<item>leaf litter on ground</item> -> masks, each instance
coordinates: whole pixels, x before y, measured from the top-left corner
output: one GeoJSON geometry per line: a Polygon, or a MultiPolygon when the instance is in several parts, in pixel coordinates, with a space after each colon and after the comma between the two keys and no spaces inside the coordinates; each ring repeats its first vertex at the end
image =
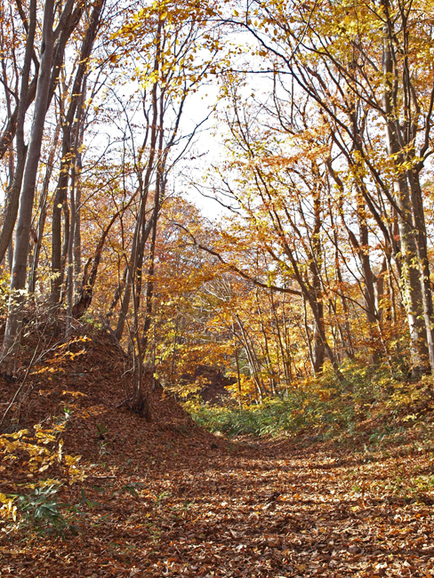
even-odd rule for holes
{"type": "MultiPolygon", "coordinates": [[[[69,416],[63,437],[65,450],[71,455],[81,455],[86,474],[82,480],[59,487],[59,501],[70,506],[63,512],[70,528],[64,537],[37,533],[32,527],[2,531],[0,541],[0,576],[29,578],[130,577],[144,578],[170,576],[209,577],[361,577],[434,576],[434,455],[422,434],[400,446],[363,448],[287,439],[245,439],[226,441],[200,429],[169,395],[159,389],[152,393],[153,422],[148,423],[119,406],[130,386],[124,374],[125,364],[107,334],[97,333],[85,344],[86,354],[64,358],[62,369],[46,380],[43,373],[33,375],[26,407],[20,410],[24,428],[66,411],[69,416]]],[[[2,468],[4,493],[20,490],[26,481],[14,469],[2,468]]]]}

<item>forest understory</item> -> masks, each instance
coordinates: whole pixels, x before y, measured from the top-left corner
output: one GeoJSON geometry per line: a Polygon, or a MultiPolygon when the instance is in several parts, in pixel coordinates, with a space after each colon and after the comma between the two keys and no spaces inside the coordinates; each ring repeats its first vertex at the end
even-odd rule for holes
{"type": "MultiPolygon", "coordinates": [[[[432,448],[434,404],[429,399],[416,407],[411,405],[388,417],[366,419],[338,438],[320,441],[315,432],[301,431],[295,436],[225,438],[205,431],[159,386],[149,392],[152,420],[148,422],[131,412],[124,402],[130,389],[127,359],[122,355],[109,334],[99,331],[55,348],[20,381],[2,387],[2,416],[19,386],[20,393],[4,420],[1,441],[1,491],[3,522],[0,546],[0,576],[61,578],[125,576],[260,577],[433,576],[434,458],[432,448]]],[[[30,342],[22,348],[23,356],[33,350],[30,342]]]]}

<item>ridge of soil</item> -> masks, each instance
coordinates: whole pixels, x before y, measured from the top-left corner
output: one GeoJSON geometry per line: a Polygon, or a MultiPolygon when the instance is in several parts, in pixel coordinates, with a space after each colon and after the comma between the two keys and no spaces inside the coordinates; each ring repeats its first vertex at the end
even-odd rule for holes
{"type": "MultiPolygon", "coordinates": [[[[183,460],[188,459],[189,450],[193,450],[195,455],[202,453],[207,454],[210,446],[224,447],[225,442],[199,427],[174,399],[157,384],[148,394],[152,417],[150,423],[131,412],[127,405],[133,389],[132,362],[120,349],[107,331],[94,331],[53,348],[40,364],[36,364],[27,377],[21,396],[21,402],[15,406],[8,416],[9,431],[14,431],[18,422],[20,429],[31,427],[36,423],[51,423],[54,418],[61,419],[67,411],[70,416],[63,438],[69,453],[82,455],[87,461],[98,459],[103,454],[108,465],[121,459],[140,461],[154,460],[157,468],[182,467],[183,460]],[[179,460],[173,461],[173,455],[179,452],[179,460]]],[[[6,406],[18,384],[8,384],[3,381],[0,398],[1,408],[6,406]]],[[[36,345],[29,340],[25,346],[30,350],[36,345]]]]}
{"type": "MultiPolygon", "coordinates": [[[[131,361],[120,353],[109,333],[93,332],[90,340],[74,342],[62,348],[56,348],[29,373],[23,386],[24,400],[7,415],[11,432],[19,417],[20,426],[29,428],[35,423],[51,424],[54,416],[67,416],[63,440],[67,454],[80,454],[88,477],[61,489],[61,501],[69,504],[70,529],[65,537],[43,536],[29,530],[23,533],[3,531],[0,535],[0,576],[31,578],[180,577],[324,577],[434,576],[433,522],[434,518],[434,453],[425,447],[365,454],[318,444],[306,448],[289,440],[257,440],[229,441],[212,435],[198,427],[171,396],[158,387],[149,393],[153,421],[149,423],[129,411],[124,401],[131,391],[131,361]],[[414,493],[405,481],[421,480],[414,493]]],[[[2,481],[0,493],[19,489],[26,480],[17,466],[1,467],[2,481]]],[[[3,384],[0,402],[6,405],[19,384],[3,384]]]]}

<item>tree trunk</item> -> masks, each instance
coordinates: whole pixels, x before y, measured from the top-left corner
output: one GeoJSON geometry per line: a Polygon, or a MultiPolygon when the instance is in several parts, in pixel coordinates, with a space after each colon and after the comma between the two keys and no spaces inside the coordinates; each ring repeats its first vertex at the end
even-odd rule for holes
{"type": "Polygon", "coordinates": [[[419,260],[420,276],[424,317],[431,370],[434,371],[434,322],[432,294],[430,279],[430,269],[428,255],[426,228],[421,188],[419,174],[418,170],[410,170],[407,173],[410,186],[413,212],[417,238],[417,248],[419,260]]]}
{"type": "Polygon", "coordinates": [[[55,29],[53,32],[54,17],[57,9],[53,0],[45,0],[44,9],[39,74],[37,83],[32,125],[20,194],[10,290],[9,310],[2,348],[0,355],[2,369],[6,379],[11,379],[14,370],[15,354],[19,345],[19,339],[24,305],[30,230],[31,226],[37,174],[39,163],[46,115],[63,60],[65,46],[70,35],[80,19],[84,7],[80,3],[73,12],[73,0],[66,2],[55,29]]]}
{"type": "Polygon", "coordinates": [[[58,144],[60,129],[60,120],[56,127],[55,133],[53,139],[53,143],[49,155],[39,200],[39,217],[37,230],[35,233],[35,244],[32,258],[30,262],[30,272],[28,282],[28,289],[30,293],[34,292],[36,287],[37,271],[45,226],[47,211],[49,187],[53,170],[55,154],[58,144]]]}
{"type": "Polygon", "coordinates": [[[11,240],[17,217],[20,193],[26,160],[26,147],[24,141],[24,131],[25,115],[30,103],[29,92],[30,67],[34,48],[34,43],[36,24],[36,0],[31,0],[29,8],[29,22],[24,62],[21,79],[20,99],[18,105],[15,128],[16,132],[17,165],[11,185],[7,193],[5,210],[2,230],[0,236],[0,262],[2,261],[11,240]]]}
{"type": "Polygon", "coordinates": [[[403,147],[407,144],[403,138],[402,147],[400,143],[401,130],[399,124],[399,118],[394,103],[398,101],[395,95],[397,88],[394,84],[395,70],[393,56],[393,45],[392,41],[393,25],[389,10],[389,0],[381,0],[384,8],[386,23],[384,27],[383,54],[383,69],[384,83],[383,104],[385,113],[388,154],[393,160],[395,171],[395,200],[399,210],[397,215],[401,247],[401,291],[406,311],[410,337],[411,375],[415,378],[430,372],[430,356],[428,348],[424,306],[419,267],[415,224],[413,220],[411,197],[406,173],[402,173],[401,166],[404,160],[403,147]]]}
{"type": "MultiPolygon", "coordinates": [[[[77,115],[77,109],[82,101],[86,73],[89,59],[98,30],[104,0],[99,0],[94,6],[89,25],[80,50],[79,63],[72,88],[69,107],[62,126],[63,135],[62,150],[62,158],[59,178],[54,198],[52,224],[52,283],[51,300],[53,304],[59,304],[61,295],[61,289],[64,277],[64,272],[67,259],[69,241],[66,237],[71,232],[68,220],[69,212],[67,195],[69,182],[72,168],[75,164],[75,153],[77,149],[76,143],[80,133],[78,123],[74,121],[77,115]],[[65,218],[65,237],[62,250],[62,212],[65,218]],[[74,127],[74,136],[72,133],[74,127]]],[[[75,214],[70,217],[75,225],[75,214]]],[[[77,116],[81,117],[81,111],[77,116]]]]}
{"type": "Polygon", "coordinates": [[[23,291],[26,283],[27,263],[30,230],[37,172],[39,163],[42,140],[48,101],[54,44],[53,24],[54,16],[54,0],[46,0],[44,8],[44,15],[42,37],[40,72],[38,80],[32,126],[20,197],[19,214],[16,233],[11,284],[11,295],[7,322],[1,354],[2,366],[6,378],[10,379],[13,373],[15,353],[17,345],[17,341],[22,319],[22,308],[24,301],[23,291]]]}

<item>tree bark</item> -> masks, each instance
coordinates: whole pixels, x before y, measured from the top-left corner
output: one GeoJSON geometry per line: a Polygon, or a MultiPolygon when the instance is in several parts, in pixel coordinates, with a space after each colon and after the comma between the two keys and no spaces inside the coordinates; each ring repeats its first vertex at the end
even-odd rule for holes
{"type": "Polygon", "coordinates": [[[31,225],[36,183],[46,116],[51,97],[53,93],[63,59],[65,45],[73,29],[78,23],[84,7],[80,3],[73,12],[73,0],[67,0],[55,30],[53,30],[54,18],[56,10],[54,0],[45,0],[42,30],[42,39],[40,51],[40,65],[37,83],[32,126],[20,194],[12,270],[8,316],[0,358],[2,370],[6,379],[11,379],[14,370],[15,356],[19,343],[25,297],[25,292],[29,246],[29,238],[31,225]]]}
{"type": "MultiPolygon", "coordinates": [[[[104,0],[99,0],[94,6],[89,24],[80,50],[79,63],[72,88],[69,107],[62,126],[63,135],[62,150],[62,158],[59,178],[54,198],[52,222],[52,279],[51,300],[54,305],[60,304],[61,289],[63,282],[69,242],[65,239],[63,251],[62,248],[62,214],[69,215],[67,200],[68,185],[72,168],[75,163],[75,144],[72,139],[72,131],[75,126],[75,140],[79,137],[78,125],[73,121],[76,117],[77,109],[82,100],[83,87],[89,59],[99,26],[104,0]]],[[[69,223],[65,224],[65,238],[70,232],[69,223]]],[[[70,217],[75,225],[75,214],[70,217]]]]}
{"type": "Polygon", "coordinates": [[[16,132],[17,164],[12,183],[7,193],[6,202],[6,208],[4,214],[3,225],[0,237],[0,262],[3,261],[4,256],[11,240],[18,212],[19,199],[26,159],[26,148],[24,140],[24,125],[26,112],[33,97],[30,99],[31,91],[29,85],[30,73],[30,69],[34,48],[34,44],[36,25],[36,0],[31,0],[29,8],[29,22],[24,61],[21,80],[20,96],[12,132],[9,128],[9,142],[12,143],[12,134],[16,132]]]}
{"type": "Polygon", "coordinates": [[[10,288],[11,292],[8,316],[2,349],[0,355],[3,371],[7,379],[11,379],[14,369],[14,360],[22,318],[22,308],[24,301],[24,291],[26,280],[29,239],[36,180],[47,108],[53,58],[54,38],[53,30],[54,10],[54,0],[46,0],[44,8],[44,15],[42,37],[40,74],[38,80],[33,120],[20,197],[19,212],[15,242],[11,284],[10,288]]]}
{"type": "MultiPolygon", "coordinates": [[[[404,160],[403,146],[410,144],[402,136],[398,113],[395,109],[396,93],[397,88],[393,81],[396,72],[394,64],[393,51],[393,25],[389,8],[389,0],[381,0],[384,9],[385,19],[383,45],[383,73],[384,83],[383,104],[385,115],[388,153],[392,160],[395,171],[395,200],[399,209],[398,216],[398,223],[401,246],[400,260],[402,265],[401,278],[401,291],[406,312],[410,335],[411,375],[416,378],[423,374],[429,373],[431,369],[425,318],[427,307],[424,308],[424,296],[422,292],[419,264],[419,259],[412,208],[412,202],[406,173],[402,171],[401,166],[404,160]]],[[[419,229],[419,235],[423,235],[423,231],[419,229]]]]}

